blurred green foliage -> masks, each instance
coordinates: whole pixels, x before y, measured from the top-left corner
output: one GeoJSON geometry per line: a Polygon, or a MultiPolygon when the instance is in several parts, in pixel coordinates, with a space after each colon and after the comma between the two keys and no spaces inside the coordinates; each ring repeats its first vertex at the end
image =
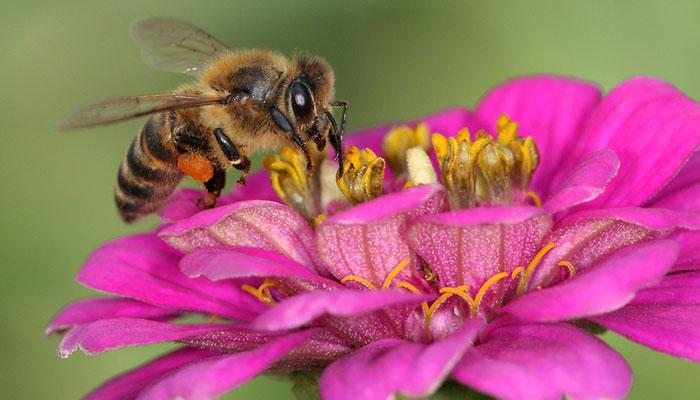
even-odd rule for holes
{"type": "MultiPolygon", "coordinates": [[[[632,75],[649,74],[668,80],[696,99],[700,94],[700,54],[698,50],[700,2],[694,1],[541,1],[441,2],[407,1],[376,2],[364,1],[136,1],[104,2],[80,0],[46,1],[4,0],[0,6],[0,105],[1,248],[0,309],[0,391],[6,399],[74,399],[103,380],[166,350],[169,346],[127,349],[92,357],[77,354],[64,361],[54,355],[58,339],[41,336],[44,325],[63,303],[92,294],[75,283],[73,276],[93,249],[109,239],[150,228],[153,220],[128,227],[118,220],[112,202],[112,187],[119,162],[141,123],[135,120],[114,126],[58,135],[52,127],[60,117],[87,102],[112,96],[165,92],[187,80],[182,76],[149,70],[130,41],[128,31],[133,21],[150,16],[180,17],[202,27],[232,46],[278,49],[288,54],[299,48],[324,56],[336,67],[338,97],[350,100],[350,128],[387,121],[412,118],[455,105],[473,105],[489,87],[516,75],[542,73],[572,75],[598,82],[606,90],[632,75]]],[[[631,398],[683,398],[700,389],[699,366],[639,347],[609,333],[604,337],[625,355],[637,375],[631,398]]],[[[290,384],[263,378],[251,382],[227,398],[290,398],[290,384]]]]}

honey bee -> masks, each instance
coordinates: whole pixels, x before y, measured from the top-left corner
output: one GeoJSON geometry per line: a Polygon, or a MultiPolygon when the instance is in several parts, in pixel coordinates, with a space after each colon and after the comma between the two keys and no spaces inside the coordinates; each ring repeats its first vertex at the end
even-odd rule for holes
{"type": "Polygon", "coordinates": [[[346,120],[348,103],[344,101],[334,101],[334,73],[330,65],[321,57],[299,54],[289,59],[274,51],[230,49],[210,35],[189,23],[169,18],[152,18],[135,23],[131,35],[141,50],[145,64],[157,69],[188,74],[196,77],[197,81],[180,87],[171,93],[118,98],[89,105],[68,116],[57,128],[63,130],[107,124],[146,115],[150,116],[132,143],[120,166],[115,187],[115,202],[122,219],[128,223],[159,210],[165,204],[185,174],[203,183],[210,196],[202,202],[204,206],[213,206],[225,185],[226,171],[231,167],[242,171],[241,185],[250,169],[250,155],[256,152],[275,149],[287,144],[295,146],[306,155],[308,170],[313,166],[307,143],[313,142],[321,152],[329,141],[340,164],[338,175],[342,174],[342,137],[346,120]],[[336,108],[343,109],[339,128],[333,113],[336,108]]]}

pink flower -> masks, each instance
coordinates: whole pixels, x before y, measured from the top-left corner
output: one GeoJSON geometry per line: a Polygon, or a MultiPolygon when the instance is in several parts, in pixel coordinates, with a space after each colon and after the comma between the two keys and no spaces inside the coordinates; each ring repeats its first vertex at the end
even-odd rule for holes
{"type": "Polygon", "coordinates": [[[48,332],[67,331],[58,351],[64,357],[79,348],[89,354],[126,346],[171,341],[181,343],[183,348],[113,379],[94,391],[89,398],[197,399],[214,397],[265,371],[320,371],[320,395],[326,399],[383,399],[397,393],[412,396],[429,396],[448,378],[494,397],[512,399],[623,398],[631,387],[631,372],[621,356],[590,333],[603,326],[659,351],[700,362],[700,244],[699,183],[700,107],[671,86],[647,77],[625,82],[603,98],[594,85],[570,79],[539,77],[511,81],[489,93],[474,112],[455,109],[420,121],[431,131],[453,136],[462,128],[499,132],[499,139],[468,139],[463,131],[454,141],[435,136],[436,157],[408,156],[405,166],[395,156],[411,153],[403,140],[386,142],[393,124],[348,136],[346,143],[384,153],[393,170],[381,181],[384,163],[370,152],[351,154],[342,187],[355,206],[340,201],[311,201],[299,194],[317,194],[319,182],[296,182],[297,186],[274,185],[292,207],[277,200],[263,173],[249,179],[249,186],[224,198],[217,208],[200,212],[194,204],[195,191],[181,191],[162,214],[167,223],[156,232],[119,239],[96,250],[78,275],[78,282],[119,297],[80,300],[64,308],[49,325],[48,332]],[[212,320],[179,324],[176,318],[194,313],[212,320]],[[431,164],[438,164],[442,183],[431,183],[431,164]],[[539,152],[515,134],[517,129],[531,136],[539,152]],[[506,113],[519,127],[501,117],[506,113]]]}

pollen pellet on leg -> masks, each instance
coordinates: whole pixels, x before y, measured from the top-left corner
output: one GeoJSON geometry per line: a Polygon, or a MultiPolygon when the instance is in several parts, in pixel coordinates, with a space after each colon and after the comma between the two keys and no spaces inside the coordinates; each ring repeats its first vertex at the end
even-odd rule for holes
{"type": "Polygon", "coordinates": [[[194,179],[201,182],[205,182],[212,178],[214,174],[214,167],[208,159],[200,154],[189,153],[180,155],[177,160],[177,165],[180,170],[187,175],[191,176],[194,179]]]}

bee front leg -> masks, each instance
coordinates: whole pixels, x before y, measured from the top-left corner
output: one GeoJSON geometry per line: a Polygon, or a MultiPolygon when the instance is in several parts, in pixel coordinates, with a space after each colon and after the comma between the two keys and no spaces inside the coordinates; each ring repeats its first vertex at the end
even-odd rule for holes
{"type": "Polygon", "coordinates": [[[251,163],[250,159],[246,156],[241,155],[237,163],[232,162],[233,167],[242,172],[240,177],[237,181],[238,184],[245,185],[246,178],[249,172],[251,167],[251,163]]]}
{"type": "Polygon", "coordinates": [[[208,198],[199,200],[197,204],[204,208],[211,208],[215,206],[216,202],[222,191],[225,185],[226,179],[226,172],[223,168],[215,167],[214,174],[208,181],[204,182],[205,187],[208,192],[208,198]]]}
{"type": "Polygon", "coordinates": [[[245,184],[245,179],[250,169],[251,164],[250,160],[247,156],[243,155],[239,148],[234,144],[221,128],[216,128],[214,132],[216,140],[222,151],[233,167],[238,170],[243,171],[241,176],[238,181],[239,184],[245,184]]]}

